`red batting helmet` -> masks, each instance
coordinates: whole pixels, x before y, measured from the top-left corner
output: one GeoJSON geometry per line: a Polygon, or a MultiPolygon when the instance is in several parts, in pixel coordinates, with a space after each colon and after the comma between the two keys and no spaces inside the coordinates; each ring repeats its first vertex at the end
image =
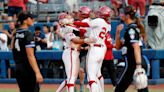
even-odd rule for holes
{"type": "Polygon", "coordinates": [[[60,13],[58,16],[58,20],[60,20],[65,18],[69,15],[65,13],[60,13]]]}
{"type": "Polygon", "coordinates": [[[89,17],[89,15],[91,11],[91,9],[89,7],[85,6],[81,6],[79,10],[80,13],[85,17],[89,17]]]}
{"type": "Polygon", "coordinates": [[[112,12],[112,11],[109,7],[105,6],[103,6],[99,8],[99,16],[104,18],[105,17],[110,17],[112,12]]]}

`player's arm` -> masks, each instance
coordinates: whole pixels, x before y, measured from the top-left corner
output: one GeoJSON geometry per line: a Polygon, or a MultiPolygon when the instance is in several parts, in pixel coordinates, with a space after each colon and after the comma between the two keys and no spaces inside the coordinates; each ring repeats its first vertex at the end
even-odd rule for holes
{"type": "Polygon", "coordinates": [[[128,32],[128,35],[130,39],[129,40],[134,50],[134,54],[136,63],[136,68],[141,68],[141,49],[139,44],[139,40],[140,38],[139,33],[137,33],[134,29],[130,29],[128,32]]]}
{"type": "Polygon", "coordinates": [[[123,44],[120,37],[121,30],[123,29],[123,24],[121,24],[117,26],[116,35],[116,39],[115,37],[116,43],[115,44],[115,48],[119,50],[119,48],[120,50],[123,44]]]}
{"type": "Polygon", "coordinates": [[[95,43],[96,41],[96,39],[94,38],[89,38],[79,39],[81,38],[74,35],[76,34],[70,33],[69,33],[65,35],[65,39],[68,40],[69,40],[76,44],[81,44],[88,43],[86,44],[91,43],[95,43]]]}
{"type": "Polygon", "coordinates": [[[136,62],[137,66],[136,64],[136,68],[141,68],[141,49],[139,45],[139,42],[135,43],[133,43],[132,46],[134,49],[134,54],[136,62]]]}
{"type": "Polygon", "coordinates": [[[43,82],[43,78],[41,74],[38,66],[37,63],[36,59],[34,55],[34,48],[28,48],[30,47],[26,48],[26,51],[29,62],[31,66],[34,71],[37,78],[37,82],[40,82],[38,83],[43,82]]]}
{"type": "Polygon", "coordinates": [[[75,21],[74,24],[75,25],[81,27],[90,27],[88,23],[86,22],[75,21]]]}
{"type": "Polygon", "coordinates": [[[41,74],[38,66],[37,63],[34,53],[34,49],[35,45],[34,39],[32,33],[30,33],[27,35],[26,42],[26,46],[25,44],[27,56],[30,64],[32,68],[35,73],[37,81],[37,82],[41,83],[39,82],[43,82],[43,78],[41,74]]]}
{"type": "Polygon", "coordinates": [[[76,44],[84,44],[84,39],[76,38],[74,38],[70,40],[72,41],[72,42],[76,44]]]}
{"type": "Polygon", "coordinates": [[[114,47],[112,43],[112,37],[111,39],[109,32],[106,36],[105,42],[107,49],[112,49],[114,47]]]}

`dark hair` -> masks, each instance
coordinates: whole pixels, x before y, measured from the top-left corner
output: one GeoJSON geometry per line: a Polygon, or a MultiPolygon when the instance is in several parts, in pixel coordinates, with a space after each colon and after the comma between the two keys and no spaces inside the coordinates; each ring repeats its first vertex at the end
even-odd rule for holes
{"type": "Polygon", "coordinates": [[[29,18],[33,19],[35,17],[29,12],[21,12],[18,14],[17,25],[22,25],[24,21],[25,20],[29,18]]]}
{"type": "Polygon", "coordinates": [[[136,11],[133,6],[126,6],[124,9],[125,16],[126,15],[130,15],[130,18],[133,19],[135,18],[135,15],[136,11]]]}
{"type": "Polygon", "coordinates": [[[49,33],[50,31],[50,26],[49,26],[45,24],[44,23],[43,27],[47,27],[48,31],[49,33]]]}
{"type": "Polygon", "coordinates": [[[41,31],[41,28],[38,26],[36,26],[35,29],[35,31],[41,31]]]}

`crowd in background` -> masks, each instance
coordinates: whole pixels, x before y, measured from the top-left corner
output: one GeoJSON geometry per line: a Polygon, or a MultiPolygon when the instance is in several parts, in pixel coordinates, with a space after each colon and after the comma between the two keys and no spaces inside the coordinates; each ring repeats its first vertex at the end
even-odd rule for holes
{"type": "MultiPolygon", "coordinates": [[[[38,50],[43,49],[52,49],[53,47],[53,45],[57,45],[58,43],[59,42],[53,40],[58,40],[58,37],[54,36],[53,32],[53,27],[50,26],[45,24],[43,27],[37,26],[34,28],[38,46],[41,46],[36,48],[38,48],[38,50]]],[[[11,18],[16,19],[16,14],[17,14],[21,11],[26,11],[26,4],[29,2],[34,4],[38,3],[34,0],[24,0],[24,2],[19,2],[14,0],[1,0],[0,2],[0,6],[1,6],[0,10],[2,10],[4,9],[3,4],[4,4],[8,1],[8,9],[9,10],[5,11],[2,13],[1,14],[2,19],[10,20],[13,19],[11,18]],[[4,13],[5,12],[8,14],[8,17],[4,17],[3,18],[4,13]]],[[[146,0],[109,0],[110,3],[111,1],[111,5],[113,9],[114,13],[113,12],[114,16],[115,17],[119,16],[120,13],[118,12],[121,12],[121,8],[122,8],[126,5],[133,5],[139,13],[137,14],[139,15],[143,17],[144,17],[146,13],[145,14],[146,8],[146,0]]],[[[1,47],[1,50],[5,49],[7,52],[9,48],[10,50],[10,45],[12,36],[12,32],[14,31],[16,27],[14,22],[10,22],[9,25],[9,29],[7,30],[3,30],[0,32],[4,33],[4,39],[1,39],[4,44],[3,49],[1,47]],[[7,47],[4,47],[5,46],[7,47]]],[[[95,18],[97,14],[97,11],[95,10],[93,10],[93,13],[91,15],[92,18],[95,18]]],[[[75,18],[76,19],[77,14],[76,12],[72,12],[72,14],[75,18]]],[[[49,16],[47,16],[47,24],[51,20],[49,16]]],[[[46,0],[39,0],[40,2],[45,3],[48,1],[46,0]]],[[[151,3],[152,5],[153,0],[148,0],[150,6],[151,3]]],[[[54,50],[57,47],[59,48],[57,49],[61,49],[61,47],[60,46],[54,46],[54,50]]],[[[105,0],[98,0],[101,1],[107,1],[105,0]]],[[[91,0],[85,0],[88,1],[93,1],[91,0]]]]}

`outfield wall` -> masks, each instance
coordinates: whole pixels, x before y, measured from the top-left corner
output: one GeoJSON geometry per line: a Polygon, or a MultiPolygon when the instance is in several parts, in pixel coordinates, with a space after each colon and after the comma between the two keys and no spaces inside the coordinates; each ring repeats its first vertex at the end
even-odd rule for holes
{"type": "MultiPolygon", "coordinates": [[[[147,57],[151,64],[151,66],[152,72],[151,70],[152,75],[152,79],[149,79],[149,83],[152,84],[164,84],[164,79],[161,79],[160,76],[160,59],[164,59],[164,50],[152,50],[148,49],[150,50],[145,49],[144,51],[143,49],[143,55],[145,55],[147,57]]],[[[0,66],[1,71],[0,76],[1,76],[0,83],[12,83],[16,82],[15,79],[7,79],[6,76],[7,71],[6,70],[6,65],[5,61],[6,59],[9,60],[13,60],[12,52],[11,51],[7,52],[4,52],[0,51],[0,61],[1,59],[0,66]]],[[[64,51],[56,51],[44,50],[42,51],[37,51],[36,54],[38,60],[61,60],[62,58],[62,52],[64,51]]],[[[59,83],[64,79],[45,79],[45,83],[59,83]]],[[[115,59],[120,59],[122,58],[121,51],[113,51],[115,59]]],[[[106,81],[105,79],[105,83],[111,83],[111,82],[108,78],[106,81]]]]}

